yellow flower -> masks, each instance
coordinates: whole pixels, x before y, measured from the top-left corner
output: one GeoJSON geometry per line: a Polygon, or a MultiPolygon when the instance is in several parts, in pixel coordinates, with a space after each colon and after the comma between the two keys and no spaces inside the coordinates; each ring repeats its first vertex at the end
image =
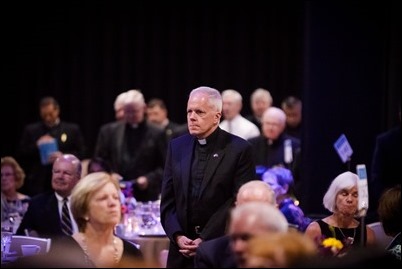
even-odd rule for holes
{"type": "Polygon", "coordinates": [[[334,252],[336,252],[342,249],[343,247],[343,245],[341,241],[335,238],[331,237],[332,238],[327,238],[322,241],[322,245],[326,248],[332,248],[330,249],[334,252]]]}

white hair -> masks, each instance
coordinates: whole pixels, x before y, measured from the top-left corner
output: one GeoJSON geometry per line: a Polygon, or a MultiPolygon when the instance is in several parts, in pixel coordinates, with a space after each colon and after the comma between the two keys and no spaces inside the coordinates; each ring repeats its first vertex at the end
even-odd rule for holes
{"type": "Polygon", "coordinates": [[[350,189],[358,185],[358,176],[355,174],[351,172],[347,171],[338,175],[331,183],[328,189],[323,198],[323,204],[326,209],[333,213],[335,211],[336,203],[336,197],[338,193],[342,190],[346,189],[350,189]]]}
{"type": "Polygon", "coordinates": [[[288,223],[285,217],[281,211],[274,205],[262,202],[249,202],[236,206],[231,212],[231,222],[236,222],[242,220],[252,222],[253,226],[257,226],[262,227],[268,232],[288,232],[288,223]]]}
{"type": "Polygon", "coordinates": [[[116,98],[114,104],[114,110],[117,111],[120,109],[122,109],[124,107],[124,103],[125,97],[127,93],[128,92],[123,92],[119,94],[116,98]]]}
{"type": "Polygon", "coordinates": [[[257,100],[262,100],[266,101],[269,105],[270,106],[272,105],[273,99],[269,91],[263,88],[258,88],[252,92],[250,100],[252,104],[254,102],[257,100]]]}
{"type": "Polygon", "coordinates": [[[208,103],[218,112],[222,112],[222,97],[219,91],[213,88],[205,86],[200,86],[200,87],[193,89],[190,93],[189,98],[196,94],[203,94],[208,96],[208,103]]]}
{"type": "Polygon", "coordinates": [[[263,114],[263,120],[264,122],[266,118],[274,118],[279,120],[281,124],[285,125],[286,123],[286,116],[285,112],[281,109],[276,107],[269,107],[268,110],[267,108],[263,114]]]}
{"type": "Polygon", "coordinates": [[[242,98],[241,94],[237,91],[232,89],[227,89],[222,92],[222,99],[225,100],[227,98],[234,101],[238,103],[242,103],[242,98]]]}
{"type": "Polygon", "coordinates": [[[126,92],[124,100],[124,105],[132,104],[136,104],[145,105],[145,100],[143,95],[139,89],[131,89],[126,92]]]}

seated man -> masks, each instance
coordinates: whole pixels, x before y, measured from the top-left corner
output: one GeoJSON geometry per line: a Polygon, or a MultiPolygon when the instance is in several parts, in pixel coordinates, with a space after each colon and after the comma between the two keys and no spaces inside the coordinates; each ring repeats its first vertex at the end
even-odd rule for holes
{"type": "MultiPolygon", "coordinates": [[[[230,239],[229,234],[215,239],[202,242],[198,247],[195,258],[195,268],[231,268],[236,267],[236,259],[230,245],[230,239]]],[[[244,184],[240,187],[236,197],[236,207],[238,207],[251,202],[259,202],[274,206],[276,205],[274,193],[269,185],[259,180],[254,180],[244,184]]]]}

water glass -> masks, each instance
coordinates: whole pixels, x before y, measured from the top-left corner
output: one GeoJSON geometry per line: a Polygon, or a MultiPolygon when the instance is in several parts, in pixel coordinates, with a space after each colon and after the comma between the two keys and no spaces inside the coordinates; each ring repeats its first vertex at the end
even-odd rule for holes
{"type": "Polygon", "coordinates": [[[2,258],[6,258],[10,251],[10,247],[13,233],[12,232],[12,227],[8,227],[8,226],[6,227],[2,227],[1,235],[2,251],[2,258]]]}

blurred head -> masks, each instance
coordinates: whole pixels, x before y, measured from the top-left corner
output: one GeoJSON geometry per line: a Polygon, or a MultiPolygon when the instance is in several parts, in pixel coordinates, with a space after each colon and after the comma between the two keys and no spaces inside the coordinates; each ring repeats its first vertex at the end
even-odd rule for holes
{"type": "Polygon", "coordinates": [[[379,200],[379,205],[377,210],[379,217],[379,219],[382,223],[384,231],[387,235],[394,237],[397,234],[401,232],[401,185],[399,184],[395,186],[384,191],[381,196],[379,200]]]}
{"type": "Polygon", "coordinates": [[[302,120],[302,104],[301,100],[296,97],[292,96],[288,96],[290,97],[285,98],[281,104],[281,108],[282,108],[286,115],[286,122],[287,126],[294,127],[292,128],[299,126],[302,120]]]}
{"type": "Polygon", "coordinates": [[[251,95],[250,102],[251,107],[254,115],[255,116],[260,119],[265,111],[270,107],[271,107],[273,100],[271,95],[269,91],[265,89],[261,88],[257,88],[251,95]]]}
{"type": "Polygon", "coordinates": [[[122,92],[124,93],[120,93],[116,98],[114,103],[115,119],[119,121],[122,120],[124,120],[124,103],[126,92],[122,92]]]}
{"type": "Polygon", "coordinates": [[[187,120],[189,133],[199,139],[203,139],[207,137],[216,130],[219,125],[221,117],[222,107],[222,98],[219,92],[215,89],[208,87],[202,86],[191,91],[188,101],[187,106],[187,120]]]}
{"type": "Polygon", "coordinates": [[[83,177],[74,188],[71,195],[71,210],[74,217],[81,232],[85,231],[88,224],[99,226],[114,228],[120,221],[121,217],[120,190],[119,183],[109,174],[105,172],[94,172],[83,177]]]}
{"type": "Polygon", "coordinates": [[[51,97],[45,97],[41,99],[39,104],[40,116],[42,120],[46,126],[51,127],[57,124],[58,120],[59,120],[60,108],[59,104],[55,98],[51,97]]]}
{"type": "Polygon", "coordinates": [[[110,164],[105,160],[99,157],[93,157],[95,158],[90,159],[88,163],[88,169],[87,173],[99,172],[104,171],[102,172],[112,173],[112,170],[110,164]]]}
{"type": "Polygon", "coordinates": [[[284,167],[277,166],[269,169],[263,174],[262,179],[264,182],[271,186],[277,197],[287,194],[290,188],[293,184],[293,176],[291,170],[288,169],[284,167]]]}
{"type": "Polygon", "coordinates": [[[247,202],[262,202],[276,206],[275,194],[269,185],[268,185],[262,181],[258,180],[252,180],[242,185],[239,189],[236,198],[236,206],[241,205],[247,202]]]}
{"type": "Polygon", "coordinates": [[[324,196],[323,200],[323,204],[326,209],[333,213],[338,212],[345,214],[355,215],[357,213],[358,203],[358,191],[357,187],[358,181],[358,176],[351,172],[347,171],[338,175],[331,183],[327,191],[324,196]]]}
{"type": "Polygon", "coordinates": [[[22,168],[13,157],[9,156],[4,156],[6,157],[1,158],[1,188],[2,192],[6,192],[10,190],[16,190],[22,187],[24,183],[25,175],[25,174],[22,168]]]}
{"type": "Polygon", "coordinates": [[[286,114],[280,109],[276,107],[270,107],[263,113],[262,122],[261,120],[262,126],[262,131],[264,136],[268,139],[272,140],[276,140],[283,132],[286,126],[286,114]]]}
{"type": "Polygon", "coordinates": [[[299,232],[290,229],[288,233],[265,233],[251,239],[246,252],[246,268],[283,268],[297,266],[299,262],[304,261],[313,257],[317,254],[317,250],[316,245],[312,239],[299,232]]]}
{"type": "Polygon", "coordinates": [[[164,128],[165,126],[168,122],[168,112],[165,104],[163,100],[156,98],[154,98],[149,101],[147,105],[147,111],[146,109],[147,117],[147,121],[152,124],[160,128],[164,128]]]}
{"type": "Polygon", "coordinates": [[[235,117],[240,114],[242,107],[242,97],[240,93],[234,90],[230,89],[223,91],[222,94],[223,107],[222,111],[224,119],[229,120],[231,120],[235,117]]]}
{"type": "Polygon", "coordinates": [[[71,154],[64,154],[56,159],[53,164],[52,175],[52,186],[53,190],[61,196],[66,197],[70,195],[73,188],[78,182],[80,180],[82,168],[80,160],[75,156],[71,154]]]}
{"type": "Polygon", "coordinates": [[[146,109],[146,105],[143,94],[139,90],[133,89],[126,92],[124,103],[124,119],[125,119],[127,123],[136,125],[144,121],[146,109]]]}
{"type": "Polygon", "coordinates": [[[288,229],[288,223],[284,215],[280,212],[278,208],[270,204],[262,202],[249,202],[236,206],[231,212],[231,218],[229,226],[230,245],[236,259],[237,264],[241,267],[244,267],[246,259],[245,258],[245,252],[247,248],[249,240],[266,232],[271,232],[286,233],[288,229]]]}

